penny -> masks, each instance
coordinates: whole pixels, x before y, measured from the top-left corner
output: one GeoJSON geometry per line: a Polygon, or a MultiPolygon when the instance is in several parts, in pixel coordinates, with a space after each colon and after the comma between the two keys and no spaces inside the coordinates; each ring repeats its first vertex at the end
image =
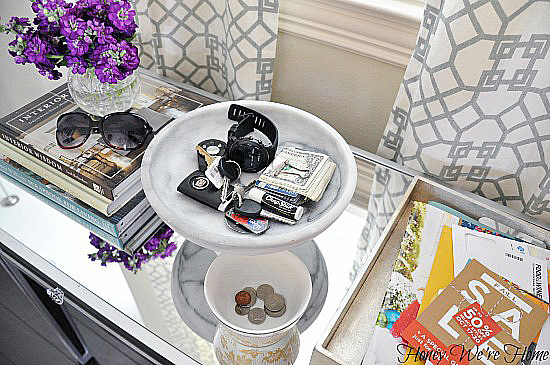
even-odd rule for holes
{"type": "Polygon", "coordinates": [[[273,312],[277,312],[281,310],[285,305],[285,300],[283,296],[277,293],[273,293],[265,297],[264,302],[265,308],[273,312]]]}
{"type": "Polygon", "coordinates": [[[248,318],[251,323],[256,324],[260,324],[264,322],[266,318],[266,314],[263,308],[259,308],[258,307],[250,309],[250,310],[248,314],[248,318]]]}
{"type": "Polygon", "coordinates": [[[259,299],[264,300],[269,295],[274,293],[274,291],[273,287],[267,284],[261,284],[256,290],[256,294],[259,299]]]}
{"type": "Polygon", "coordinates": [[[286,311],[286,305],[284,305],[282,309],[278,311],[271,311],[266,308],[264,308],[267,315],[271,317],[281,317],[286,311]]]}
{"type": "Polygon", "coordinates": [[[251,301],[251,294],[247,291],[242,290],[237,293],[236,292],[235,299],[236,303],[241,306],[248,306],[251,301]]]}
{"type": "Polygon", "coordinates": [[[250,302],[246,305],[242,305],[245,307],[253,307],[256,302],[256,292],[254,288],[250,287],[246,287],[241,291],[245,291],[249,293],[251,297],[251,298],[250,302]]]}
{"type": "Polygon", "coordinates": [[[238,315],[243,316],[248,314],[250,310],[250,308],[248,307],[239,306],[237,303],[235,306],[235,311],[238,315]]]}

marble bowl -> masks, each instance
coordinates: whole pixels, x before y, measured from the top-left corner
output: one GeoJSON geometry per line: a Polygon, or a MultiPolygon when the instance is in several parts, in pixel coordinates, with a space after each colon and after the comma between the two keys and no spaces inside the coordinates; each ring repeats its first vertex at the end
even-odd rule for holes
{"type": "MultiPolygon", "coordinates": [[[[351,150],[343,138],[328,124],[311,114],[293,107],[270,102],[256,101],[238,101],[237,103],[262,113],[275,123],[279,132],[279,150],[284,146],[292,146],[325,153],[336,163],[336,170],[320,202],[309,203],[305,206],[306,210],[299,222],[292,226],[274,222],[269,230],[261,235],[244,235],[232,230],[226,225],[223,214],[178,192],[177,187],[184,178],[197,169],[197,161],[195,145],[204,140],[213,138],[226,141],[228,128],[234,123],[226,117],[230,102],[223,102],[199,108],[171,122],[156,135],[148,147],[143,158],[141,169],[141,177],[144,191],[150,204],[164,222],[184,237],[197,244],[215,251],[254,255],[280,251],[313,238],[331,225],[340,215],[351,200],[356,184],[356,166],[351,150]]],[[[258,176],[258,174],[243,174],[240,181],[245,184],[258,176]]]]}
{"type": "MultiPolygon", "coordinates": [[[[306,309],[312,292],[312,286],[309,272],[303,262],[295,255],[287,251],[277,253],[257,256],[248,256],[225,254],[219,255],[211,264],[206,275],[204,285],[205,296],[208,304],[217,319],[226,326],[240,333],[258,337],[271,336],[287,330],[298,321],[306,309]],[[241,316],[235,313],[235,294],[247,286],[255,288],[264,283],[271,285],[276,292],[284,296],[286,305],[286,311],[281,317],[275,318],[267,316],[265,321],[258,325],[250,323],[247,316],[241,316]]],[[[263,307],[263,301],[258,298],[254,307],[263,307]]]]}

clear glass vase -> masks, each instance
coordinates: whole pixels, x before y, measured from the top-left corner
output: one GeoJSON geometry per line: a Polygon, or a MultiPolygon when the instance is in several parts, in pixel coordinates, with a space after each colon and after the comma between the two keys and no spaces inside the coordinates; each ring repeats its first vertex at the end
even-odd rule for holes
{"type": "Polygon", "coordinates": [[[99,80],[95,74],[93,69],[88,69],[85,74],[78,74],[68,73],[68,88],[71,95],[77,105],[85,111],[93,115],[100,116],[104,116],[110,113],[128,110],[132,105],[140,91],[140,85],[138,71],[134,72],[123,80],[118,81],[116,84],[104,83],[99,80]]]}

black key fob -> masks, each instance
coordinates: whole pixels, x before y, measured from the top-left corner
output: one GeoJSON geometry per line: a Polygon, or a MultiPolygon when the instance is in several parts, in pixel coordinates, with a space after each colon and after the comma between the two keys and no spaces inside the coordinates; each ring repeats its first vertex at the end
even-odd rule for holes
{"type": "MultiPolygon", "coordinates": [[[[222,204],[221,195],[221,190],[218,189],[211,183],[203,172],[197,170],[193,172],[182,181],[177,188],[178,192],[182,193],[206,205],[218,210],[224,211],[224,204],[222,204]]],[[[228,187],[228,194],[232,192],[233,188],[230,184],[228,187]]]]}
{"type": "Polygon", "coordinates": [[[235,205],[234,209],[235,213],[240,215],[244,217],[254,218],[258,218],[260,217],[260,213],[262,209],[261,204],[253,200],[249,199],[244,199],[240,207],[236,207],[235,205]]]}

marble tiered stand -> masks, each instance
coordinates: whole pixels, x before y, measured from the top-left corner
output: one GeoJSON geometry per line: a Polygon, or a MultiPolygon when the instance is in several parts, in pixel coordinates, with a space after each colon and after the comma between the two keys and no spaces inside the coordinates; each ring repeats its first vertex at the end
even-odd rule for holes
{"type": "MultiPolygon", "coordinates": [[[[186,254],[195,250],[191,247],[179,251],[174,267],[172,289],[174,300],[182,319],[202,337],[211,340],[215,324],[212,312],[199,313],[195,305],[194,314],[188,315],[190,305],[184,294],[185,284],[177,274],[183,271],[181,265],[188,265],[202,268],[198,286],[202,288],[206,266],[212,261],[216,251],[245,255],[260,255],[290,249],[302,259],[312,274],[313,291],[310,306],[306,311],[310,320],[298,324],[301,331],[309,326],[321,309],[326,295],[326,267],[323,258],[312,239],[326,229],[339,217],[351,200],[356,184],[356,165],[351,151],[347,143],[335,130],[322,120],[308,113],[292,107],[276,103],[257,101],[238,101],[237,103],[262,113],[276,124],[279,132],[279,150],[286,145],[324,153],[328,155],[336,164],[335,172],[320,202],[307,203],[303,217],[293,226],[272,221],[271,228],[262,235],[242,234],[234,231],[226,225],[223,214],[178,192],[177,187],[184,178],[197,169],[197,161],[195,145],[204,140],[213,138],[226,141],[228,128],[234,123],[226,117],[230,102],[225,102],[202,107],[173,121],[156,135],[150,144],[142,161],[141,176],[144,191],[150,204],[163,221],[188,240],[214,252],[197,255],[197,262],[192,263],[186,254]],[[296,247],[302,244],[308,248],[296,251],[296,247]],[[318,276],[319,265],[324,276],[318,276]]],[[[259,174],[242,174],[240,183],[246,184],[256,178],[259,174]]],[[[196,293],[196,304],[205,303],[204,294],[200,297],[198,287],[192,291],[196,293]]]]}

